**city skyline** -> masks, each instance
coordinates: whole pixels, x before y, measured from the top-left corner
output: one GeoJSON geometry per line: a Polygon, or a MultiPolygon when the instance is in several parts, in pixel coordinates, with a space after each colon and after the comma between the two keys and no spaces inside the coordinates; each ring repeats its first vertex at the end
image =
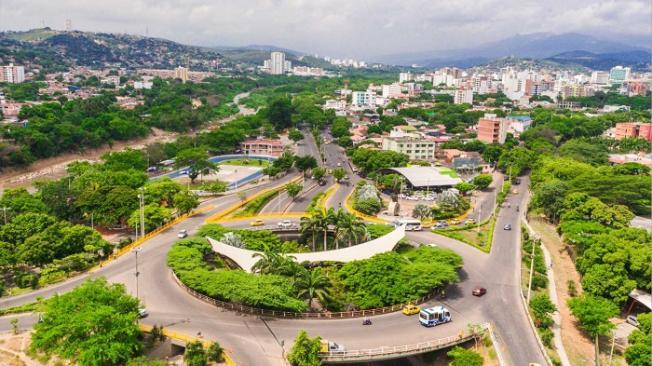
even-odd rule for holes
{"type": "Polygon", "coordinates": [[[491,0],[476,2],[471,7],[463,1],[452,3],[420,1],[409,1],[398,10],[393,3],[383,1],[350,3],[338,0],[316,3],[260,0],[243,5],[234,1],[225,1],[215,4],[195,0],[181,1],[162,1],[139,0],[121,4],[121,0],[107,4],[95,4],[91,7],[83,2],[61,1],[54,4],[40,0],[26,3],[14,0],[1,0],[0,5],[0,23],[3,30],[22,30],[46,26],[58,29],[70,28],[85,31],[139,34],[170,39],[180,43],[207,46],[242,46],[254,44],[272,45],[309,53],[339,57],[372,58],[390,54],[431,50],[441,50],[473,47],[518,35],[542,32],[553,33],[576,32],[613,40],[637,43],[650,33],[649,14],[649,3],[641,0],[613,1],[600,1],[576,0],[571,2],[556,0],[552,3],[514,2],[511,7],[508,3],[491,0]]]}

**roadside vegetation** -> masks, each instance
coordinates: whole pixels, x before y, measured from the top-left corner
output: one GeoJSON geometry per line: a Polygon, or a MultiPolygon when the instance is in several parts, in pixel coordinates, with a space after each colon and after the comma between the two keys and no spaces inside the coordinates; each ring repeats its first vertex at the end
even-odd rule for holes
{"type": "MultiPolygon", "coordinates": [[[[404,303],[415,300],[459,280],[457,271],[462,265],[461,257],[449,250],[426,246],[379,254],[368,259],[345,263],[326,263],[318,264],[298,263],[286,253],[310,251],[314,242],[315,249],[322,248],[324,236],[329,247],[348,246],[370,239],[364,226],[357,226],[355,216],[331,210],[329,215],[320,217],[319,213],[302,222],[303,239],[299,242],[283,242],[277,235],[267,231],[231,230],[216,224],[204,225],[197,236],[176,242],[168,254],[168,264],[184,284],[197,291],[220,300],[266,309],[300,312],[325,310],[340,311],[347,309],[367,309],[404,303]],[[214,253],[206,240],[207,236],[228,244],[261,252],[253,274],[232,268],[214,253]],[[325,220],[339,220],[338,226],[321,225],[325,220]],[[353,227],[345,223],[353,221],[353,227]]],[[[368,227],[374,238],[393,230],[381,224],[368,227]]]]}

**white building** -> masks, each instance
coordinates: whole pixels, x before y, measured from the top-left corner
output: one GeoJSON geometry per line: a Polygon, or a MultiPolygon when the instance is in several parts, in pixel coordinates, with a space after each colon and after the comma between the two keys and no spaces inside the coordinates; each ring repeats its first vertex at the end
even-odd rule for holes
{"type": "Polygon", "coordinates": [[[414,80],[413,74],[410,72],[401,72],[399,75],[399,83],[402,83],[414,80]]]}
{"type": "Polygon", "coordinates": [[[286,65],[285,54],[282,52],[271,52],[269,65],[270,73],[274,75],[281,75],[285,73],[286,69],[285,70],[286,65]]]}
{"type": "Polygon", "coordinates": [[[0,82],[15,83],[20,83],[25,80],[24,73],[24,66],[16,66],[11,63],[7,66],[0,66],[0,82]]]}
{"type": "Polygon", "coordinates": [[[432,140],[428,140],[420,138],[404,137],[385,137],[382,141],[382,149],[402,153],[408,155],[410,160],[435,160],[436,146],[436,142],[432,140]]]}
{"type": "Polygon", "coordinates": [[[454,98],[454,104],[465,104],[463,103],[472,104],[473,102],[473,90],[468,88],[461,87],[455,91],[454,98]]]}
{"type": "Polygon", "coordinates": [[[401,84],[397,83],[393,83],[393,84],[386,85],[382,85],[382,96],[385,98],[399,98],[403,97],[401,84]]]}
{"type": "Polygon", "coordinates": [[[357,107],[373,107],[375,102],[375,95],[373,92],[365,91],[353,91],[352,94],[352,100],[351,105],[357,107]]]}
{"type": "Polygon", "coordinates": [[[150,81],[135,81],[134,84],[134,89],[138,90],[141,89],[151,89],[153,85],[154,84],[150,81]]]}

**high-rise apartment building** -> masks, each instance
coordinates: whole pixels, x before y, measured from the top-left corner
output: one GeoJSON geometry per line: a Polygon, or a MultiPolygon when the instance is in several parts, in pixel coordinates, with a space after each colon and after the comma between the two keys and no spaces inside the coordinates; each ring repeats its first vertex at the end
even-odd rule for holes
{"type": "Polygon", "coordinates": [[[591,83],[596,84],[607,84],[609,80],[609,73],[605,71],[593,71],[591,75],[591,80],[590,78],[591,83]]]}
{"type": "Polygon", "coordinates": [[[282,52],[271,52],[270,57],[270,73],[274,75],[280,75],[285,73],[285,54],[282,52]]]}
{"type": "Polygon", "coordinates": [[[477,127],[477,139],[483,142],[491,144],[492,143],[497,143],[501,144],[505,142],[506,137],[509,124],[508,120],[502,118],[498,118],[495,114],[485,114],[483,118],[479,119],[477,127]]]}
{"type": "Polygon", "coordinates": [[[20,83],[25,80],[24,75],[24,66],[16,66],[12,64],[7,65],[9,66],[0,66],[0,82],[15,83],[20,83]]]}

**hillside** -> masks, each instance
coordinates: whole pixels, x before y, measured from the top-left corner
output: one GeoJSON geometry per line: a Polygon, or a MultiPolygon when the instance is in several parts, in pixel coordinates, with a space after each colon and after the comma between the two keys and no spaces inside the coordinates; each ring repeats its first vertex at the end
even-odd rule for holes
{"type": "Polygon", "coordinates": [[[93,67],[113,66],[135,68],[170,68],[188,64],[195,69],[208,69],[212,67],[214,61],[222,58],[219,52],[207,48],[183,45],[178,43],[163,39],[122,34],[97,33],[76,31],[65,32],[45,28],[21,32],[6,32],[0,33],[0,57],[2,62],[32,62],[40,65],[40,55],[56,61],[58,67],[64,65],[79,65],[93,67]]]}
{"type": "Polygon", "coordinates": [[[637,70],[644,70],[649,69],[652,56],[650,52],[639,50],[629,51],[609,53],[596,53],[585,51],[577,51],[567,52],[552,56],[546,59],[564,65],[579,65],[597,70],[607,70],[617,65],[627,66],[637,70]]]}

